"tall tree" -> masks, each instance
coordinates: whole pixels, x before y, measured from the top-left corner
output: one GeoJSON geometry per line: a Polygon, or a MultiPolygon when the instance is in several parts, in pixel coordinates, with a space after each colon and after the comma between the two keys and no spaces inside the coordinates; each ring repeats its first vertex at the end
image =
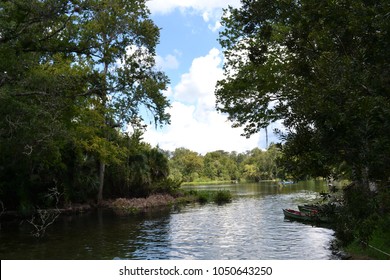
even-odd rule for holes
{"type": "Polygon", "coordinates": [[[282,120],[287,132],[281,135],[285,143],[284,151],[293,167],[311,175],[326,175],[334,171],[342,164],[349,167],[351,178],[367,186],[369,180],[388,180],[390,169],[386,162],[390,160],[390,136],[389,29],[389,13],[390,7],[388,1],[322,1],[318,2],[306,0],[298,1],[271,1],[263,0],[249,1],[243,0],[240,8],[230,8],[225,11],[225,16],[222,22],[225,28],[220,34],[220,43],[225,50],[226,62],[224,68],[226,77],[218,83],[216,91],[218,110],[227,113],[236,126],[244,126],[246,136],[257,132],[273,121],[282,120]]]}
{"type": "Polygon", "coordinates": [[[0,1],[0,114],[5,117],[0,118],[0,194],[4,196],[8,208],[18,207],[22,210],[28,210],[31,200],[38,201],[41,194],[46,188],[59,185],[58,175],[64,170],[61,154],[63,148],[71,136],[68,129],[70,125],[73,114],[75,96],[84,90],[88,71],[88,67],[72,64],[74,60],[71,54],[80,50],[73,40],[72,18],[74,14],[74,4],[70,1],[16,1],[0,1]]]}
{"type": "MultiPolygon", "coordinates": [[[[149,13],[144,0],[133,1],[127,0],[112,0],[94,1],[85,1],[89,4],[84,12],[84,17],[80,19],[81,33],[81,42],[85,42],[91,46],[90,50],[86,57],[92,65],[97,77],[96,97],[100,100],[96,108],[104,118],[103,126],[117,126],[127,129],[126,124],[138,122],[143,113],[139,108],[143,106],[153,113],[155,122],[161,124],[169,122],[169,116],[164,109],[169,105],[168,101],[160,92],[166,88],[168,80],[164,74],[154,68],[155,64],[154,58],[155,54],[155,48],[159,38],[159,30],[149,18],[149,13]]],[[[105,168],[108,159],[100,155],[98,202],[102,200],[105,168]]],[[[105,141],[109,141],[108,135],[103,133],[102,137],[105,141]]]]}
{"type": "Polygon", "coordinates": [[[390,176],[390,70],[390,19],[390,1],[350,0],[339,1],[283,0],[242,0],[242,5],[239,9],[228,8],[222,23],[225,28],[220,35],[220,41],[226,52],[225,78],[218,82],[216,92],[218,109],[229,115],[235,126],[244,126],[246,136],[255,133],[274,121],[282,119],[286,132],[280,134],[283,145],[284,161],[288,163],[286,171],[299,178],[305,175],[324,176],[343,172],[357,186],[345,192],[345,211],[338,226],[338,235],[349,242],[356,236],[366,243],[377,224],[379,216],[388,216],[386,202],[378,203],[381,197],[386,197],[386,190],[376,196],[370,190],[370,182],[386,185],[390,176]]]}
{"type": "Polygon", "coordinates": [[[138,123],[142,115],[141,106],[153,113],[156,124],[163,124],[169,121],[169,115],[164,111],[169,104],[161,92],[166,88],[168,81],[166,74],[155,69],[155,49],[159,39],[159,29],[149,18],[149,13],[144,0],[112,0],[96,1],[89,0],[89,6],[85,9],[83,20],[79,23],[81,36],[80,42],[89,46],[89,52],[85,55],[97,74],[96,93],[100,98],[103,104],[110,109],[106,114],[121,127],[130,123],[138,123]]]}
{"type": "MultiPolygon", "coordinates": [[[[0,120],[0,143],[1,153],[0,162],[1,194],[5,188],[16,196],[20,196],[20,191],[12,189],[12,174],[21,173],[25,175],[16,177],[23,181],[15,184],[28,190],[32,179],[44,191],[43,182],[53,181],[64,183],[58,176],[68,172],[76,166],[66,152],[70,152],[78,156],[74,161],[83,164],[92,160],[100,162],[100,182],[98,190],[98,201],[102,199],[105,165],[109,163],[116,163],[127,158],[123,155],[127,147],[119,147],[113,140],[121,130],[126,130],[129,123],[138,127],[142,126],[144,116],[150,111],[157,126],[169,122],[169,115],[164,110],[169,106],[169,102],[162,93],[168,82],[166,75],[154,68],[155,48],[159,38],[159,30],[149,18],[149,14],[144,1],[108,0],[43,0],[0,1],[0,113],[6,117],[0,120]],[[43,174],[47,177],[44,181],[43,174]]],[[[30,193],[40,193],[29,189],[30,193]]]]}

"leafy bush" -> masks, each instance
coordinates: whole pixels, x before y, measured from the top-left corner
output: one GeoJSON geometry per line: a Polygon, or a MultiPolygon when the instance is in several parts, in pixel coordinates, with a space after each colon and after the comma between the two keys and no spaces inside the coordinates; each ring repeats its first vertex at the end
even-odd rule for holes
{"type": "Polygon", "coordinates": [[[220,190],[216,191],[212,190],[200,190],[202,191],[196,190],[191,190],[185,193],[185,195],[189,195],[194,196],[196,197],[196,201],[203,204],[205,203],[212,202],[219,204],[221,204],[231,202],[232,198],[232,193],[228,190],[220,190]]]}
{"type": "Polygon", "coordinates": [[[202,204],[209,202],[211,199],[211,195],[210,191],[199,191],[197,194],[197,199],[199,203],[204,203],[202,204]]]}
{"type": "Polygon", "coordinates": [[[221,204],[231,202],[232,198],[232,195],[230,191],[226,190],[219,190],[214,194],[213,199],[213,201],[218,204],[221,204]]]}

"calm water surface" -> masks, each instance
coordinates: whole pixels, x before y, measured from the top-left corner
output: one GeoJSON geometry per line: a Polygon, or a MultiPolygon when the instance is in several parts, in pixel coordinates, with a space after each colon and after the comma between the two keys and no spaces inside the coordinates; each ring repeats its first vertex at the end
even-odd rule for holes
{"type": "Polygon", "coordinates": [[[334,259],[329,248],[330,242],[334,239],[333,230],[285,220],[281,208],[297,208],[297,204],[319,200],[318,192],[324,190],[324,184],[320,182],[306,182],[280,188],[273,183],[249,184],[241,184],[226,186],[204,186],[198,188],[229,189],[234,193],[234,199],[232,203],[219,206],[212,203],[203,205],[193,204],[182,207],[123,217],[119,217],[108,211],[98,211],[75,216],[62,217],[48,229],[46,238],[38,240],[30,236],[31,227],[26,223],[19,225],[3,224],[0,233],[0,259],[172,259],[270,259],[301,259],[334,259]]]}

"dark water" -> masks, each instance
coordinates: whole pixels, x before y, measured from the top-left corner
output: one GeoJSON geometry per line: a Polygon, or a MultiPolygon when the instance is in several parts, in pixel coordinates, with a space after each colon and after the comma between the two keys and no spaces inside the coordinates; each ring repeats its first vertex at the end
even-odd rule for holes
{"type": "Polygon", "coordinates": [[[219,206],[212,203],[204,205],[192,204],[177,208],[162,210],[130,216],[120,217],[108,211],[97,211],[75,216],[62,217],[48,229],[46,237],[41,241],[30,236],[31,226],[26,223],[19,225],[3,224],[0,233],[0,259],[178,259],[195,259],[199,260],[228,259],[301,259],[329,259],[333,258],[329,245],[333,238],[333,230],[285,220],[281,208],[297,208],[297,204],[319,200],[318,192],[325,189],[321,182],[308,182],[279,188],[273,183],[252,184],[225,186],[210,186],[206,188],[229,189],[234,193],[234,199],[232,203],[219,206]]]}

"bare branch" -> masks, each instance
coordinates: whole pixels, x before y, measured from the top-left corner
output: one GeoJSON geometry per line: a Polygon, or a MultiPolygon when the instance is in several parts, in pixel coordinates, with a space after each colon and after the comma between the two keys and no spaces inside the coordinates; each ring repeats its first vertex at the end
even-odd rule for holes
{"type": "Polygon", "coordinates": [[[62,194],[58,190],[56,186],[51,188],[46,196],[47,199],[55,199],[55,209],[40,209],[38,206],[36,213],[32,216],[30,220],[26,221],[31,224],[35,229],[30,233],[35,237],[40,238],[44,236],[48,227],[53,224],[60,214],[60,210],[58,207],[59,200],[62,194]]]}

